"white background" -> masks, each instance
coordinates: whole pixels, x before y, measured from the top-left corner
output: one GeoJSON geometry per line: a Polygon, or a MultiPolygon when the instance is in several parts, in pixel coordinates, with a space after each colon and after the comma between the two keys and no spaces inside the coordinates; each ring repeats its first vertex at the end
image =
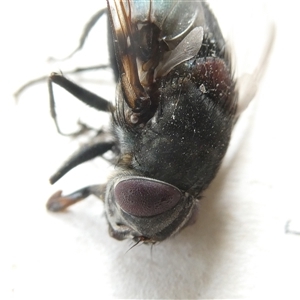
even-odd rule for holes
{"type": "MultiPolygon", "coordinates": [[[[291,229],[300,231],[299,176],[299,102],[299,41],[298,37],[299,19],[297,2],[271,1],[269,9],[277,27],[277,37],[269,68],[254,101],[243,115],[234,132],[231,145],[220,172],[204,195],[197,223],[181,232],[178,236],[153,247],[138,246],[126,253],[132,242],[119,242],[109,237],[101,202],[92,197],[68,209],[65,213],[53,214],[46,211],[45,202],[52,193],[59,189],[69,192],[86,185],[103,182],[109,171],[107,164],[100,159],[77,168],[52,187],[48,183],[48,178],[56,169],[78,146],[78,142],[57,135],[49,114],[47,87],[45,83],[34,86],[22,94],[16,106],[12,93],[27,80],[61,69],[65,71],[77,66],[105,63],[107,59],[104,20],[99,23],[93,34],[95,42],[91,41],[84,51],[70,62],[47,65],[46,60],[48,56],[64,57],[75,48],[84,24],[100,7],[105,5],[104,1],[87,0],[83,2],[67,1],[26,1],[14,0],[0,6],[0,63],[1,69],[0,92],[0,118],[1,142],[0,153],[1,195],[0,218],[0,299],[84,299],[133,298],[241,298],[246,297],[277,298],[300,297],[299,285],[300,267],[300,235],[285,234],[286,221],[291,220],[291,229]]],[[[237,7],[233,1],[215,1],[220,19],[230,21],[237,29],[246,28],[251,34],[240,35],[239,43],[247,45],[254,51],[262,49],[261,40],[254,38],[260,35],[258,19],[252,16],[244,1],[237,7]]],[[[94,83],[79,76],[74,79],[110,100],[114,100],[114,86],[110,84],[112,73],[107,72],[90,73],[94,83]]],[[[78,118],[81,108],[73,98],[56,89],[56,100],[67,105],[61,109],[68,116],[78,118]]],[[[102,114],[95,114],[102,123],[108,119],[102,114]]],[[[255,12],[259,2],[251,1],[255,12]]]]}

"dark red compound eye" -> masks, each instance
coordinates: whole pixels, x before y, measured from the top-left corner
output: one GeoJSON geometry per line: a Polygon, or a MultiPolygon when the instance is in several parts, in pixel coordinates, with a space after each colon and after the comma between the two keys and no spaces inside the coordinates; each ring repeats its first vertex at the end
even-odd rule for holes
{"type": "Polygon", "coordinates": [[[116,201],[123,211],[129,214],[140,217],[149,217],[158,215],[172,209],[178,203],[182,196],[182,193],[175,187],[166,183],[144,178],[131,178],[129,179],[120,181],[114,188],[114,193],[116,201]]]}

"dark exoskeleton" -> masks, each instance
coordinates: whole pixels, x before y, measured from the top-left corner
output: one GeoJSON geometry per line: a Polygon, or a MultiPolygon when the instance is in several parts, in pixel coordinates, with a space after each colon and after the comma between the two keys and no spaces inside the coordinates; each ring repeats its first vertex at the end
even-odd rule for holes
{"type": "MultiPolygon", "coordinates": [[[[60,85],[90,106],[112,114],[111,139],[109,143],[100,137],[108,132],[99,134],[97,142],[93,141],[71,157],[50,179],[51,183],[55,182],[71,169],[81,163],[112,150],[116,159],[115,171],[105,185],[88,186],[64,197],[59,191],[50,198],[47,204],[48,210],[59,211],[93,194],[103,200],[110,233],[115,238],[121,240],[129,238],[137,242],[154,243],[174,235],[193,220],[201,194],[208,186],[217,173],[228,146],[231,134],[236,118],[237,98],[228,50],[217,21],[207,4],[202,1],[116,1],[107,1],[109,7],[96,15],[95,21],[104,13],[108,12],[111,29],[110,36],[110,48],[112,64],[118,81],[116,92],[115,106],[101,98],[72,83],[61,75],[52,74],[49,81],[60,85]]],[[[56,121],[54,107],[51,113],[56,121]]],[[[52,87],[50,97],[53,101],[52,87]]]]}

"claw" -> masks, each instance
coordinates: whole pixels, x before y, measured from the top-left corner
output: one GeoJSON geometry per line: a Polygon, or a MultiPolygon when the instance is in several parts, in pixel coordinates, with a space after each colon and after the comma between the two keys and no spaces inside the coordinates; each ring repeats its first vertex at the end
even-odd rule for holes
{"type": "Polygon", "coordinates": [[[62,192],[63,191],[59,190],[51,196],[47,202],[46,206],[48,210],[53,212],[57,212],[61,211],[65,209],[69,206],[73,204],[78,201],[79,201],[77,197],[72,196],[72,194],[67,196],[62,196],[62,192]]]}
{"type": "Polygon", "coordinates": [[[60,190],[55,193],[51,196],[47,202],[46,206],[48,210],[53,212],[57,212],[61,211],[65,209],[69,206],[74,204],[86,198],[90,195],[92,194],[101,199],[103,199],[103,195],[105,191],[106,187],[105,183],[100,185],[94,185],[85,187],[74,192],[68,195],[62,196],[62,191],[60,190]]]}

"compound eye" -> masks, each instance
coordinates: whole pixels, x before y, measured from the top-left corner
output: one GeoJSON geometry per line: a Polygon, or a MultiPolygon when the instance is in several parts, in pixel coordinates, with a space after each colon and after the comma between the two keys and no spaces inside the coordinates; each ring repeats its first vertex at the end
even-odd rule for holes
{"type": "Polygon", "coordinates": [[[132,178],[124,180],[117,183],[114,189],[114,193],[116,201],[123,211],[129,214],[139,217],[149,217],[158,215],[172,209],[179,201],[182,195],[180,191],[175,187],[166,183],[146,178],[132,178]]]}

